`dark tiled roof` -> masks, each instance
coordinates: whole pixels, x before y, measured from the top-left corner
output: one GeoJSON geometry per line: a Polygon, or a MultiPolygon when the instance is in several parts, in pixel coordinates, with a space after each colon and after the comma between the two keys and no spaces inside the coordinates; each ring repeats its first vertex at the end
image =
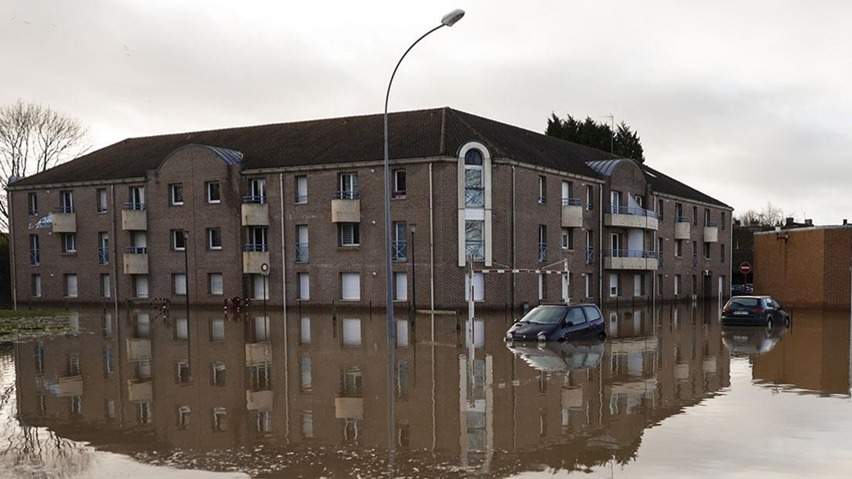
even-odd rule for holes
{"type": "MultiPolygon", "coordinates": [[[[173,151],[182,146],[195,143],[242,153],[244,168],[251,169],[381,160],[383,156],[383,116],[379,114],[367,115],[172,134],[127,139],[95,151],[41,173],[15,182],[15,187],[55,183],[110,180],[145,176],[146,172],[155,168],[173,151]]],[[[601,176],[585,163],[614,159],[613,154],[449,108],[440,108],[391,113],[389,118],[390,152],[392,159],[453,156],[464,143],[477,140],[487,146],[495,158],[504,158],[592,177],[601,176]]],[[[721,203],[658,172],[644,167],[659,177],[649,179],[654,187],[671,194],[717,204],[721,203]]]]}
{"type": "Polygon", "coordinates": [[[651,186],[652,190],[663,193],[684,198],[716,205],[721,207],[730,208],[730,206],[685,184],[648,166],[643,164],[641,166],[645,174],[647,181],[651,186]]]}

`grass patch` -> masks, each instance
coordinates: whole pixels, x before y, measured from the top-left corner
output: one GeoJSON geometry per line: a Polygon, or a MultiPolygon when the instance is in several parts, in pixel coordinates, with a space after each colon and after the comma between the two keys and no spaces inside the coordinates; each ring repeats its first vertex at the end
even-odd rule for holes
{"type": "Polygon", "coordinates": [[[70,333],[68,314],[58,310],[46,310],[22,310],[17,312],[9,310],[0,310],[0,342],[12,342],[26,340],[38,337],[70,333]]]}

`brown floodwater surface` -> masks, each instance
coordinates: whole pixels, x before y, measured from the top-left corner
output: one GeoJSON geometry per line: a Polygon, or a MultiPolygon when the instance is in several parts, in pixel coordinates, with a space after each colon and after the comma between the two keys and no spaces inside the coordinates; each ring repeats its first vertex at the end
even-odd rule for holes
{"type": "Polygon", "coordinates": [[[232,316],[218,310],[192,309],[188,322],[182,310],[87,308],[66,312],[73,333],[0,346],[0,477],[46,478],[345,477],[716,477],[852,477],[852,402],[850,398],[850,313],[795,310],[790,328],[730,327],[719,324],[717,304],[680,305],[604,310],[608,338],[541,345],[503,342],[512,314],[483,312],[469,329],[464,315],[398,315],[398,336],[389,350],[383,314],[363,310],[297,309],[264,313],[260,307],[232,316]]]}

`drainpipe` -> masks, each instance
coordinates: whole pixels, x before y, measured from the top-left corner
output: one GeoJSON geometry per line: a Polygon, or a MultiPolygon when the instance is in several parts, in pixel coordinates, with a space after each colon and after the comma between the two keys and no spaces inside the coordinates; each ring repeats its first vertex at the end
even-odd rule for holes
{"type": "Polygon", "coordinates": [[[113,277],[111,282],[111,286],[113,295],[114,308],[116,321],[118,321],[119,304],[118,291],[119,291],[118,284],[119,279],[118,270],[118,263],[119,259],[118,250],[118,241],[116,221],[116,215],[120,214],[118,204],[116,201],[115,185],[110,186],[111,191],[113,210],[111,215],[112,237],[111,241],[113,253],[113,277]]]}
{"type": "MultiPolygon", "coordinates": [[[[512,174],[511,179],[511,195],[512,207],[510,219],[511,225],[511,244],[510,255],[511,253],[510,263],[513,269],[516,268],[516,261],[515,257],[516,251],[516,237],[515,224],[516,202],[515,187],[516,189],[516,168],[512,164],[511,169],[512,174]]],[[[511,273],[510,291],[511,305],[511,309],[514,310],[516,302],[515,303],[516,285],[516,275],[511,273]]]]}
{"type": "Polygon", "coordinates": [[[602,250],[603,244],[604,231],[603,216],[604,215],[603,208],[603,195],[604,185],[600,183],[599,188],[599,233],[598,237],[599,241],[599,272],[598,276],[599,282],[599,294],[598,296],[600,305],[603,306],[603,248],[602,250]]]}
{"type": "MultiPolygon", "coordinates": [[[[429,189],[429,231],[430,279],[430,310],[434,312],[435,308],[435,269],[434,246],[434,202],[433,179],[433,164],[431,161],[428,167],[429,189]]],[[[434,342],[434,314],[431,323],[431,341],[434,342]]]]}
{"type": "Polygon", "coordinates": [[[7,189],[6,191],[8,200],[9,222],[9,250],[10,272],[11,294],[12,298],[13,310],[17,312],[17,287],[16,274],[15,247],[14,209],[13,202],[14,193],[7,189]]]}

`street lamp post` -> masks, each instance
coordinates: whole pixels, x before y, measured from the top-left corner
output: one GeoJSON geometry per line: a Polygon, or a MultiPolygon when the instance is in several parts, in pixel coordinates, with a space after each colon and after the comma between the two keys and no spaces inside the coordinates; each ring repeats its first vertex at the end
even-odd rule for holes
{"type": "Polygon", "coordinates": [[[390,205],[390,185],[391,177],[389,163],[388,118],[388,109],[389,97],[394,77],[401,63],[414,46],[430,34],[444,27],[451,27],[461,19],[465,14],[463,10],[457,9],[442,17],[440,25],[436,26],[422,35],[407,48],[397,63],[388,82],[384,107],[384,212],[385,234],[385,250],[386,256],[385,260],[386,284],[386,316],[389,344],[395,342],[396,332],[393,307],[392,239],[392,229],[390,205]]]}
{"type": "Polygon", "coordinates": [[[409,302],[412,318],[416,312],[416,264],[414,243],[415,239],[416,225],[411,223],[410,229],[411,233],[410,248],[411,274],[411,297],[409,302]]]}
{"type": "Polygon", "coordinates": [[[412,43],[405,51],[395,66],[389,80],[385,97],[384,112],[384,203],[385,249],[386,297],[386,320],[388,348],[388,363],[387,368],[388,378],[387,387],[388,409],[388,447],[390,455],[389,465],[393,463],[395,447],[394,432],[395,428],[394,397],[394,383],[396,364],[396,326],[394,318],[393,301],[393,295],[394,281],[392,269],[392,224],[390,206],[391,177],[389,163],[388,118],[388,109],[389,97],[394,77],[401,63],[414,46],[430,34],[443,27],[451,27],[464,16],[464,10],[456,9],[441,18],[441,24],[429,30],[412,43]]]}

